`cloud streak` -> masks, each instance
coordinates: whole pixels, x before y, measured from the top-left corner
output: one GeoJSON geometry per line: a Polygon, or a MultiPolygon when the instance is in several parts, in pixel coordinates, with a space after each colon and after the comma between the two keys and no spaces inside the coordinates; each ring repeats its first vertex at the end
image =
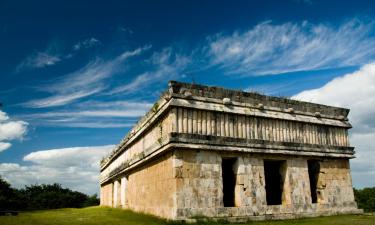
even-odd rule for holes
{"type": "Polygon", "coordinates": [[[373,22],[366,23],[357,19],[353,19],[336,27],[326,24],[312,24],[307,22],[299,23],[294,23],[274,24],[269,21],[259,24],[251,29],[244,31],[237,31],[229,35],[219,34],[207,38],[206,55],[211,66],[217,66],[229,74],[235,74],[244,76],[257,75],[268,75],[301,71],[307,71],[351,66],[362,65],[369,62],[375,55],[375,38],[371,36],[374,26],[373,22]]]}
{"type": "Polygon", "coordinates": [[[34,69],[38,69],[52,66],[66,59],[73,57],[79,50],[92,48],[102,43],[97,39],[92,37],[87,39],[86,39],[75,44],[72,48],[68,53],[60,50],[62,49],[55,43],[50,44],[44,51],[37,51],[33,53],[28,56],[16,67],[15,72],[18,73],[27,70],[34,69]]]}
{"type": "Polygon", "coordinates": [[[33,100],[23,104],[25,106],[32,108],[42,108],[58,106],[65,105],[78,99],[100,92],[103,88],[103,87],[99,85],[98,87],[94,88],[86,88],[86,90],[80,90],[69,92],[63,93],[63,92],[58,95],[56,95],[49,97],[41,99],[33,100]]]}
{"type": "Polygon", "coordinates": [[[92,37],[90,38],[89,38],[83,41],[77,43],[73,46],[73,50],[76,51],[80,50],[81,49],[86,49],[94,47],[100,44],[101,42],[97,39],[92,37]]]}
{"type": "Polygon", "coordinates": [[[38,68],[42,68],[54,65],[62,60],[61,56],[53,53],[48,50],[44,52],[37,52],[32,54],[22,61],[16,68],[16,72],[20,72],[24,70],[38,68]]]}
{"type": "Polygon", "coordinates": [[[141,91],[140,87],[142,86],[144,88],[161,81],[163,81],[177,77],[182,73],[191,62],[191,58],[188,56],[180,54],[175,52],[172,48],[168,47],[169,48],[165,48],[159,52],[155,52],[148,61],[151,65],[151,69],[138,75],[131,81],[127,84],[114,87],[111,91],[108,92],[108,95],[119,94],[127,94],[131,92],[141,91]]]}
{"type": "Polygon", "coordinates": [[[65,75],[58,79],[50,81],[52,84],[45,85],[39,90],[52,94],[51,96],[40,99],[36,99],[23,103],[23,106],[34,108],[41,108],[61,106],[71,103],[79,99],[96,94],[104,90],[107,86],[105,82],[106,79],[119,72],[119,70],[124,69],[124,63],[128,58],[139,55],[150,48],[152,46],[146,46],[141,48],[138,48],[132,51],[126,51],[113,59],[105,61],[106,60],[97,59],[90,62],[82,68],[69,74],[65,75]]]}
{"type": "Polygon", "coordinates": [[[151,108],[152,104],[147,102],[114,101],[108,102],[88,101],[74,104],[67,110],[59,110],[40,113],[17,115],[35,125],[44,126],[73,127],[98,128],[107,128],[130,127],[134,124],[136,120],[147,112],[151,108]]]}

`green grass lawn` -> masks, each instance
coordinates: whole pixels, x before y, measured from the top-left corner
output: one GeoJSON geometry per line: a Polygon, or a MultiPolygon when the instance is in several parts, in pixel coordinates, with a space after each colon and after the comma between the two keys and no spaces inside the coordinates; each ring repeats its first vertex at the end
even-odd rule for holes
{"type": "MultiPolygon", "coordinates": [[[[27,225],[31,224],[40,225],[73,225],[78,224],[91,225],[106,225],[104,224],[113,225],[143,225],[163,224],[167,225],[180,224],[166,221],[152,216],[135,213],[127,210],[116,209],[101,207],[88,207],[90,208],[76,209],[65,209],[49,210],[30,212],[21,213],[17,216],[0,216],[0,225],[27,225]]],[[[274,221],[250,222],[246,224],[273,225],[300,224],[310,225],[375,225],[375,215],[344,215],[342,216],[337,216],[313,218],[301,219],[294,220],[274,221]]],[[[221,223],[208,222],[200,224],[215,224],[219,225],[221,223]]]]}

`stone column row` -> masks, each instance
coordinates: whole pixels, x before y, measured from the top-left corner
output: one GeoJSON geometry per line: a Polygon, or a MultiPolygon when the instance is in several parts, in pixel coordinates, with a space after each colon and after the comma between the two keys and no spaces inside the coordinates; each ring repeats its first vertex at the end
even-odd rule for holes
{"type": "Polygon", "coordinates": [[[314,144],[337,146],[349,146],[347,130],[345,128],[322,125],[275,119],[257,117],[210,111],[185,108],[175,108],[172,112],[173,116],[172,129],[174,132],[185,133],[230,137],[250,139],[258,139],[274,141],[292,142],[314,144]]]}

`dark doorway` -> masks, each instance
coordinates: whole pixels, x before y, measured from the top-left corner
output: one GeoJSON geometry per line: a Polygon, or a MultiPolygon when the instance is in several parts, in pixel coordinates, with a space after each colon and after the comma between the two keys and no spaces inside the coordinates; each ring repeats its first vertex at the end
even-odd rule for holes
{"type": "Polygon", "coordinates": [[[282,204],[282,196],[285,177],[285,172],[286,168],[285,165],[285,161],[267,161],[269,160],[265,161],[264,162],[265,179],[266,191],[266,195],[267,205],[278,205],[282,204]]]}
{"type": "Polygon", "coordinates": [[[311,195],[312,203],[317,203],[318,198],[317,193],[317,185],[320,169],[320,165],[318,161],[316,160],[308,160],[308,172],[309,176],[310,184],[311,195]]]}
{"type": "Polygon", "coordinates": [[[222,170],[223,190],[223,199],[224,207],[234,207],[235,205],[234,196],[235,198],[235,192],[236,176],[234,170],[234,166],[236,162],[236,158],[226,158],[228,159],[223,158],[222,161],[222,170]]]}

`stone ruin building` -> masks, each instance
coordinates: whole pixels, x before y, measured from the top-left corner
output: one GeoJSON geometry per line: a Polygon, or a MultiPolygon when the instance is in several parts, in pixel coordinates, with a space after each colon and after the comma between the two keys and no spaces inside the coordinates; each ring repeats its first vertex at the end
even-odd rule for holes
{"type": "Polygon", "coordinates": [[[348,131],[351,127],[347,117],[350,110],[346,109],[241,91],[171,81],[168,89],[141,120],[135,126],[108,157],[104,158],[101,163],[100,198],[101,205],[128,209],[174,220],[189,220],[193,218],[206,217],[236,221],[254,219],[279,219],[361,212],[357,207],[353,193],[349,162],[354,156],[354,148],[349,145],[348,131]]]}

